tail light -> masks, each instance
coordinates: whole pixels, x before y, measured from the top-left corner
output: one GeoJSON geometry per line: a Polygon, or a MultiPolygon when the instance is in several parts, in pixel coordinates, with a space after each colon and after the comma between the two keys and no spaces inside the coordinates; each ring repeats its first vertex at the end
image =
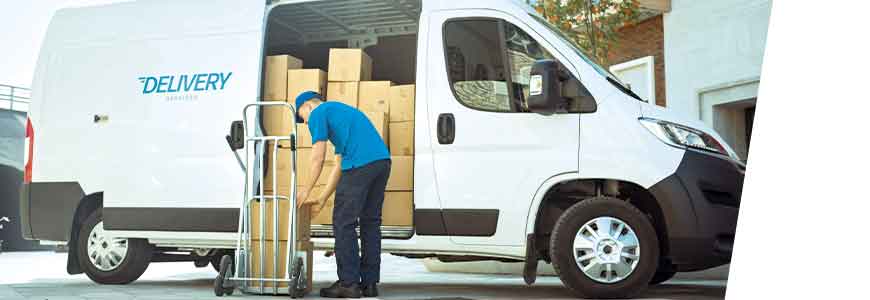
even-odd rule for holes
{"type": "Polygon", "coordinates": [[[33,158],[34,142],[35,140],[34,135],[34,130],[29,116],[26,123],[25,142],[25,156],[24,177],[24,183],[31,183],[32,179],[33,158]]]}

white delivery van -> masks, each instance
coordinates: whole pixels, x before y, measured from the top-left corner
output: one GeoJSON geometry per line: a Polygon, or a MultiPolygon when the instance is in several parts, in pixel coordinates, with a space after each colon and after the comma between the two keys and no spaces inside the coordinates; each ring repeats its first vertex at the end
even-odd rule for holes
{"type": "MultiPolygon", "coordinates": [[[[383,252],[414,258],[434,257],[446,262],[484,260],[526,262],[525,282],[534,283],[537,261],[552,263],[566,286],[582,297],[628,297],[679,272],[700,270],[721,265],[730,260],[745,167],[721,137],[701,122],[676,117],[665,109],[640,101],[602,66],[597,65],[522,1],[500,0],[457,1],[381,0],[311,1],[187,0],[144,0],[102,6],[59,10],[51,22],[34,75],[28,162],[21,197],[22,234],[29,239],[69,243],[68,273],[84,273],[99,283],[126,283],[137,279],[151,262],[189,260],[200,266],[234,248],[244,177],[224,139],[232,122],[241,119],[242,107],[261,98],[265,56],[289,53],[305,61],[306,68],[326,68],[328,48],[362,48],[374,59],[374,78],[416,84],[413,227],[384,227],[383,252]]],[[[317,249],[332,248],[330,228],[312,228],[317,249]]]]}

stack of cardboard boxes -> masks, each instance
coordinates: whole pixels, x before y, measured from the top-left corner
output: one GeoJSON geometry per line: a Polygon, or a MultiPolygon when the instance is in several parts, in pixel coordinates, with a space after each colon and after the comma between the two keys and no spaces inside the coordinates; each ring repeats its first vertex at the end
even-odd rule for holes
{"type": "MultiPolygon", "coordinates": [[[[273,233],[274,218],[272,211],[275,202],[271,200],[254,201],[251,205],[251,277],[273,278],[276,262],[278,270],[276,278],[283,278],[287,271],[288,231],[290,205],[289,201],[279,201],[278,234],[277,239],[273,233]],[[264,233],[265,247],[261,250],[260,223],[262,219],[266,225],[264,233]],[[273,260],[276,242],[278,247],[278,262],[273,260]],[[260,209],[265,202],[265,218],[261,219],[260,209]],[[260,268],[260,255],[265,255],[262,271],[260,268]]],[[[288,55],[268,56],[266,62],[264,93],[264,101],[276,101],[292,103],[295,96],[304,91],[311,90],[324,93],[326,85],[326,73],[318,69],[302,69],[304,61],[288,55]]],[[[291,197],[291,188],[292,152],[289,142],[279,142],[276,150],[271,142],[266,147],[267,158],[263,184],[264,195],[269,196],[275,194],[279,196],[291,197]]],[[[276,106],[265,108],[263,112],[263,123],[267,135],[291,135],[293,128],[293,115],[287,107],[276,106]]],[[[310,240],[310,210],[297,210],[297,250],[306,251],[306,262],[310,267],[313,263],[313,246],[310,240]]],[[[305,155],[310,155],[311,139],[305,126],[301,124],[298,128],[297,153],[298,170],[308,170],[302,165],[307,162],[305,155]]],[[[313,269],[309,267],[307,275],[309,292],[312,285],[313,269]]],[[[264,287],[273,287],[273,283],[266,283],[264,287]]],[[[284,283],[278,286],[285,289],[288,285],[284,283]]],[[[258,282],[253,282],[253,287],[259,287],[258,282]]]]}
{"type": "Polygon", "coordinates": [[[392,161],[391,172],[386,189],[383,217],[383,226],[413,226],[413,191],[414,129],[414,119],[415,85],[401,85],[391,87],[389,91],[389,146],[392,161]],[[389,203],[391,209],[387,209],[389,203]]]}
{"type": "MultiPolygon", "coordinates": [[[[383,226],[412,226],[413,204],[414,107],[415,88],[413,84],[395,86],[389,81],[372,81],[372,59],[360,49],[330,49],[328,73],[318,69],[302,69],[303,61],[289,55],[268,56],[266,62],[265,101],[283,101],[295,105],[296,96],[305,91],[315,91],[327,96],[328,101],[339,101],[359,109],[366,115],[389,146],[392,157],[392,168],[383,207],[383,226]]],[[[292,153],[288,143],[278,143],[278,156],[277,161],[272,153],[273,145],[269,144],[263,187],[267,196],[275,192],[281,196],[290,196],[290,180],[292,164],[292,153]],[[273,174],[278,184],[272,182],[273,174]]],[[[272,209],[273,202],[266,201],[266,253],[268,258],[273,256],[275,242],[279,242],[279,277],[286,272],[287,228],[290,207],[286,201],[279,203],[279,238],[275,238],[271,231],[273,222],[272,209]]],[[[311,215],[309,210],[299,210],[297,215],[298,249],[311,250],[309,225],[331,225],[334,196],[334,192],[318,215],[311,215]]],[[[297,189],[302,188],[309,175],[312,141],[308,127],[304,124],[297,124],[297,189]]],[[[293,116],[285,107],[271,107],[263,110],[264,125],[267,135],[288,135],[292,134],[293,116]]],[[[271,277],[274,262],[270,258],[265,261],[265,272],[260,272],[258,257],[261,251],[259,243],[260,201],[252,201],[252,215],[252,268],[254,277],[271,277]]],[[[334,145],[328,144],[326,160],[321,175],[309,195],[319,195],[324,187],[336,162],[334,145]]],[[[309,267],[308,278],[310,287],[311,275],[309,267]]],[[[309,266],[312,258],[309,251],[309,266]]]]}
{"type": "MultiPolygon", "coordinates": [[[[395,86],[389,81],[371,81],[372,59],[360,49],[330,49],[327,94],[328,101],[338,101],[357,108],[366,115],[389,146],[392,157],[392,168],[383,207],[383,226],[412,226],[413,202],[412,196],[413,186],[413,147],[414,85],[403,85],[395,86]]],[[[324,209],[312,219],[312,224],[321,225],[332,225],[332,210],[334,206],[334,197],[331,197],[324,209]]]]}

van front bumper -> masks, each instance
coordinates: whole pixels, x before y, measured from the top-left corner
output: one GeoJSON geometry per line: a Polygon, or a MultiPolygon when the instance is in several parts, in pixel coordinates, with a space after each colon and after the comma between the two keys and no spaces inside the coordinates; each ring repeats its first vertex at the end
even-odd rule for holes
{"type": "Polygon", "coordinates": [[[692,271],[701,270],[729,263],[732,251],[743,184],[745,168],[728,157],[689,149],[685,154],[681,163],[676,172],[653,186],[649,189],[661,206],[667,231],[666,252],[666,256],[678,271],[692,271]]]}

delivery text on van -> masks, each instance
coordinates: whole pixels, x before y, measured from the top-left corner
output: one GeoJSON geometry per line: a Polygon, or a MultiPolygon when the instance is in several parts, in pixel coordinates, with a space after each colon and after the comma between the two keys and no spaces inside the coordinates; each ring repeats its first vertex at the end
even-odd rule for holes
{"type": "Polygon", "coordinates": [[[233,73],[231,72],[225,73],[208,73],[160,76],[156,77],[152,76],[138,78],[143,85],[142,93],[146,94],[157,93],[155,94],[188,92],[197,91],[223,90],[233,73]]]}

